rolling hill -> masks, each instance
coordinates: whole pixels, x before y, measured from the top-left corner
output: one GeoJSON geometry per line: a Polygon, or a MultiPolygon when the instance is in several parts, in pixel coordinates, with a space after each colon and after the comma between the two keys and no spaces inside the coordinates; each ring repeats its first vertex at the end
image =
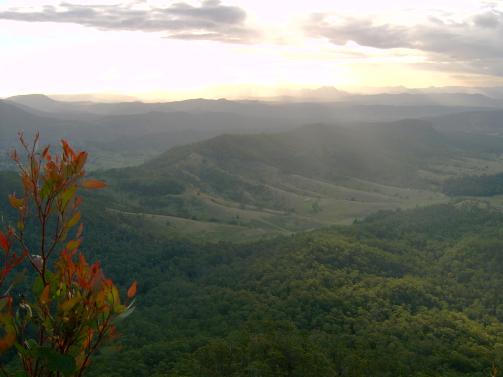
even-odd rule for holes
{"type": "Polygon", "coordinates": [[[503,110],[498,110],[496,111],[475,111],[452,114],[445,116],[434,117],[430,119],[434,124],[436,129],[443,131],[447,131],[466,132],[476,134],[503,135],[503,110]]]}
{"type": "Polygon", "coordinates": [[[348,222],[382,209],[404,208],[441,202],[449,199],[441,193],[442,181],[459,175],[503,171],[503,163],[498,157],[503,151],[503,139],[482,136],[474,141],[455,135],[437,132],[428,121],[406,120],[392,123],[356,125],[346,127],[317,124],[275,134],[241,135],[223,135],[204,141],[174,148],[137,167],[110,170],[99,174],[112,186],[108,200],[112,209],[133,217],[140,216],[161,231],[188,219],[207,226],[208,232],[197,233],[193,236],[207,237],[220,224],[236,226],[236,233],[260,230],[274,234],[284,234],[294,231],[315,228],[339,222],[348,222]]]}

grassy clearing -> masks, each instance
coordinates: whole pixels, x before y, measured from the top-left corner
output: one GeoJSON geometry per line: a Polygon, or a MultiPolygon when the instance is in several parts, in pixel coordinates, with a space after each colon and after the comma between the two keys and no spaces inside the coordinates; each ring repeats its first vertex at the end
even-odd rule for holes
{"type": "MultiPolygon", "coordinates": [[[[288,210],[278,210],[245,205],[213,195],[196,191],[189,191],[175,197],[191,204],[185,217],[175,216],[169,213],[169,209],[157,208],[155,214],[144,211],[119,211],[123,214],[137,218],[146,223],[157,234],[185,237],[203,241],[221,241],[242,242],[337,224],[347,224],[358,218],[363,218],[376,211],[429,205],[449,201],[446,196],[432,191],[408,189],[384,185],[357,179],[348,179],[338,184],[324,182],[297,176],[283,176],[281,188],[277,189],[273,183],[271,187],[288,210]],[[288,191],[289,186],[292,190],[288,191]]],[[[169,196],[165,202],[170,201],[169,196]]]]}
{"type": "MultiPolygon", "coordinates": [[[[255,176],[256,181],[266,187],[275,199],[272,205],[264,206],[233,200],[217,192],[206,192],[197,188],[187,189],[181,194],[156,197],[146,204],[144,195],[125,196],[121,191],[114,192],[114,196],[120,199],[121,206],[115,208],[146,223],[158,234],[186,237],[206,241],[224,241],[241,242],[338,224],[347,224],[377,211],[421,207],[450,201],[448,197],[439,192],[439,186],[446,178],[468,174],[492,174],[503,171],[503,159],[488,160],[469,158],[447,160],[422,170],[418,173],[430,183],[430,189],[416,189],[399,187],[352,177],[342,177],[330,182],[299,175],[282,173],[276,170],[266,169],[255,176]]],[[[491,204],[503,208],[503,198],[490,198],[491,204]]]]}

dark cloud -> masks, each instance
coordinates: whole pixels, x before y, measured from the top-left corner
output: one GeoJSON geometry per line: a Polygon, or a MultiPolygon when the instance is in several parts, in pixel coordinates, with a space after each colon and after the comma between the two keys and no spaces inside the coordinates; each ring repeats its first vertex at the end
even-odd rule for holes
{"type": "Polygon", "coordinates": [[[312,36],[323,37],[327,38],[335,44],[342,45],[349,41],[353,41],[361,45],[370,46],[383,49],[401,47],[408,44],[407,38],[404,34],[407,28],[385,24],[379,25],[373,24],[371,20],[365,19],[355,19],[353,18],[345,19],[335,23],[328,20],[328,15],[320,14],[316,14],[312,16],[306,28],[312,36]]]}
{"type": "Polygon", "coordinates": [[[52,6],[45,6],[39,10],[15,8],[0,13],[0,19],[33,22],[73,23],[105,30],[119,30],[153,32],[165,32],[169,38],[212,40],[226,42],[246,43],[252,41],[255,33],[245,27],[246,13],[239,7],[223,5],[219,0],[205,0],[198,6],[194,6],[180,2],[167,7],[147,7],[145,2],[137,2],[138,7],[133,4],[127,5],[83,5],[63,3],[56,7],[52,6]]]}
{"type": "Polygon", "coordinates": [[[306,26],[306,31],[310,36],[326,38],[335,44],[342,45],[349,41],[354,41],[360,45],[382,49],[393,49],[400,48],[420,50],[428,56],[432,65],[446,67],[470,67],[481,72],[489,74],[501,74],[503,67],[503,13],[492,9],[483,13],[475,15],[461,22],[445,21],[437,17],[430,17],[426,23],[419,25],[412,25],[408,26],[377,23],[370,19],[361,19],[345,18],[334,21],[331,14],[313,14],[306,26]]]}
{"type": "Polygon", "coordinates": [[[501,18],[501,14],[500,14],[493,12],[488,12],[481,14],[477,15],[474,17],[474,21],[475,25],[476,25],[483,28],[496,28],[500,26],[501,26],[502,19],[501,18]]]}

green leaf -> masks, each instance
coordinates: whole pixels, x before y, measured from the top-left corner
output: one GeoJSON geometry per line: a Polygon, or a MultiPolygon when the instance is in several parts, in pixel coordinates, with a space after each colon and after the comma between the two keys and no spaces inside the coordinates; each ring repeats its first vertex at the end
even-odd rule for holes
{"type": "Polygon", "coordinates": [[[76,367],[75,359],[69,355],[63,355],[55,352],[54,357],[50,357],[47,361],[47,365],[50,370],[59,371],[66,375],[71,375],[75,371],[76,367]]]}
{"type": "Polygon", "coordinates": [[[62,354],[51,348],[47,347],[40,347],[37,352],[39,358],[45,361],[47,368],[51,371],[58,371],[66,375],[70,375],[76,370],[76,366],[75,359],[71,356],[66,354],[62,354]]]}
{"type": "Polygon", "coordinates": [[[0,313],[2,310],[7,304],[9,300],[8,301],[8,297],[2,297],[4,298],[0,298],[0,313]]]}
{"type": "Polygon", "coordinates": [[[43,199],[47,198],[52,189],[52,182],[50,181],[46,181],[40,191],[40,195],[41,199],[43,199]]]}
{"type": "Polygon", "coordinates": [[[69,241],[66,246],[66,249],[70,251],[72,251],[76,249],[80,246],[81,241],[78,239],[70,241],[69,241]]]}
{"type": "Polygon", "coordinates": [[[77,224],[80,220],[81,216],[80,212],[76,212],[70,219],[67,223],[66,226],[67,228],[71,228],[77,224]]]}
{"type": "Polygon", "coordinates": [[[25,343],[29,349],[33,350],[38,349],[38,343],[33,339],[29,339],[25,341],[25,343]]]}
{"type": "Polygon", "coordinates": [[[24,356],[31,356],[29,350],[24,347],[20,344],[19,343],[15,343],[15,347],[20,354],[24,356]]]}
{"type": "Polygon", "coordinates": [[[26,279],[25,275],[26,273],[26,269],[24,269],[16,274],[12,282],[15,285],[22,283],[26,279]]]}
{"type": "Polygon", "coordinates": [[[32,290],[35,296],[39,297],[41,293],[44,288],[44,284],[42,278],[39,276],[38,275],[34,282],[32,288],[32,290]]]}
{"type": "Polygon", "coordinates": [[[82,300],[80,296],[76,296],[62,303],[60,307],[63,312],[67,312],[71,310],[74,306],[82,300]]]}
{"type": "Polygon", "coordinates": [[[136,307],[131,307],[129,308],[117,316],[114,321],[116,323],[118,323],[122,321],[128,317],[134,312],[135,308],[136,307]]]}
{"type": "Polygon", "coordinates": [[[76,186],[72,186],[64,191],[61,195],[61,199],[62,207],[65,209],[69,201],[74,195],[76,191],[77,187],[76,186]]]}

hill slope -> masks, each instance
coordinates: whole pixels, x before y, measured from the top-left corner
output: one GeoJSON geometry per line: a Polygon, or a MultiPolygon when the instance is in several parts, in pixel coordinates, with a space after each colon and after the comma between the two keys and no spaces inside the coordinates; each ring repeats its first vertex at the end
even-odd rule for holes
{"type": "Polygon", "coordinates": [[[501,135],[503,134],[503,111],[475,111],[473,112],[466,112],[431,118],[431,120],[434,124],[436,129],[443,131],[450,131],[476,133],[482,134],[501,135]]]}
{"type": "MultiPolygon", "coordinates": [[[[153,234],[147,222],[104,211],[99,196],[85,201],[84,211],[86,226],[84,249],[90,259],[100,259],[110,275],[124,288],[132,278],[139,282],[137,310],[121,326],[120,350],[108,348],[98,355],[89,372],[90,377],[175,376],[200,377],[249,376],[251,370],[257,375],[271,376],[286,375],[309,377],[419,376],[486,377],[493,363],[499,368],[503,367],[500,338],[503,328],[503,303],[500,293],[503,288],[501,229],[503,225],[503,214],[464,204],[435,206],[411,211],[381,212],[350,226],[342,226],[247,244],[198,244],[153,234]]],[[[1,196],[13,182],[10,176],[0,183],[1,196]]],[[[2,215],[8,214],[0,203],[2,215]]]]}
{"type": "Polygon", "coordinates": [[[241,246],[225,244],[201,245],[152,238],[142,223],[102,219],[104,223],[92,223],[86,245],[103,257],[112,274],[125,281],[133,276],[139,280],[140,288],[138,309],[124,325],[121,352],[104,352],[94,365],[91,376],[142,376],[153,375],[214,377],[227,376],[248,376],[251,369],[258,375],[329,376],[417,376],[432,375],[477,377],[487,375],[493,361],[500,365],[498,336],[503,330],[503,308],[499,292],[503,289],[500,232],[503,220],[500,214],[471,207],[440,206],[408,212],[383,213],[350,227],[335,228],[241,246]]]}
{"type": "MultiPolygon", "coordinates": [[[[351,221],[378,210],[437,203],[447,199],[440,191],[441,182],[448,177],[484,169],[503,169],[502,163],[485,155],[479,143],[435,131],[428,122],[410,120],[386,124],[372,124],[349,127],[313,125],[277,134],[245,135],[224,135],[205,141],[173,149],[138,167],[108,171],[100,174],[114,190],[110,195],[110,207],[133,216],[151,214],[150,220],[158,225],[164,221],[172,222],[174,217],[196,220],[209,224],[222,223],[282,233],[313,228],[342,221],[351,221]]],[[[503,139],[491,138],[495,151],[503,152],[503,139]]]]}

